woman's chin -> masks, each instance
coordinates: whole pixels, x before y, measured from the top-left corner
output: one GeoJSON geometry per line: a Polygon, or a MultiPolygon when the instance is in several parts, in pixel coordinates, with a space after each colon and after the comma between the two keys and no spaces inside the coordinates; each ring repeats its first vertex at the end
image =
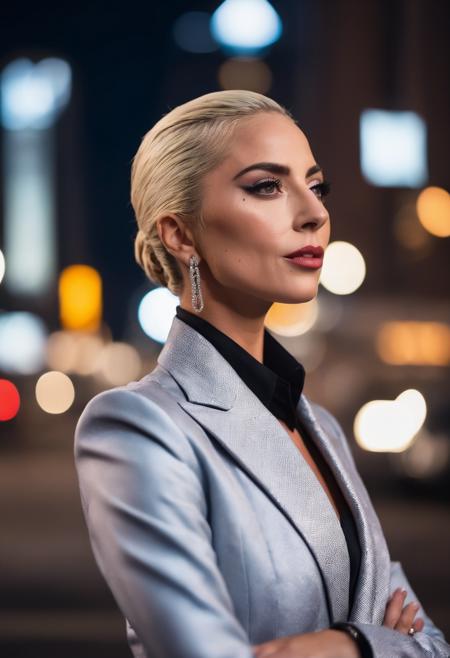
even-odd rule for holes
{"type": "Polygon", "coordinates": [[[316,298],[318,292],[316,288],[314,291],[301,293],[286,295],[286,293],[278,295],[273,298],[274,303],[291,304],[300,304],[309,302],[316,298]]]}

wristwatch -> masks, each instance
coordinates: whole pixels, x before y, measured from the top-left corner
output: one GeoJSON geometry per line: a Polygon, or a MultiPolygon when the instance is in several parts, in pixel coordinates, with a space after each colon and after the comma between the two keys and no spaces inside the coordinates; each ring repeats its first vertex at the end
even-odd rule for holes
{"type": "Polygon", "coordinates": [[[366,637],[361,633],[357,627],[352,624],[348,622],[335,622],[330,628],[333,630],[340,630],[345,632],[350,635],[358,647],[362,658],[374,658],[372,649],[366,637]]]}

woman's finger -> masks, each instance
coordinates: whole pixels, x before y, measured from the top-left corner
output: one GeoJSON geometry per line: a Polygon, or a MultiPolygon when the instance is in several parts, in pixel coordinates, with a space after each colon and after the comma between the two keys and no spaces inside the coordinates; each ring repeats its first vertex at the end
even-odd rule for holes
{"type": "Polygon", "coordinates": [[[399,588],[394,591],[394,592],[387,604],[384,617],[383,624],[384,625],[392,629],[394,629],[396,625],[400,619],[402,613],[403,605],[406,595],[406,591],[399,588]]]}
{"type": "Polygon", "coordinates": [[[399,619],[397,623],[394,627],[396,630],[402,633],[407,633],[409,629],[413,626],[414,619],[420,606],[417,602],[411,602],[403,609],[399,619]]]}
{"type": "Polygon", "coordinates": [[[425,623],[423,619],[419,617],[414,621],[413,626],[415,632],[420,632],[423,630],[425,623]]]}

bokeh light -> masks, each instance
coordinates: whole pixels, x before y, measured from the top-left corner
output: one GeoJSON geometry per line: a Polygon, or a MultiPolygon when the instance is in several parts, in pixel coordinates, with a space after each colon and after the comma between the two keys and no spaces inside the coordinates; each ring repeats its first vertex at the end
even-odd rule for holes
{"type": "Polygon", "coordinates": [[[450,362],[450,328],[443,323],[431,322],[398,321],[382,323],[376,335],[376,345],[377,353],[383,361],[392,365],[417,365],[448,366],[450,362]]]}
{"type": "Polygon", "coordinates": [[[272,44],[280,38],[282,31],[282,25],[280,17],[270,3],[266,0],[225,0],[215,11],[211,19],[211,28],[212,34],[216,41],[226,48],[240,54],[251,54],[272,44]]]}
{"type": "Polygon", "coordinates": [[[176,307],[179,303],[179,298],[171,293],[167,288],[159,287],[148,292],[141,301],[138,308],[138,320],[145,334],[154,340],[160,343],[165,343],[176,311],[176,307]]]}
{"type": "Polygon", "coordinates": [[[35,393],[37,402],[43,411],[52,414],[60,414],[65,412],[72,406],[75,396],[75,392],[73,384],[71,380],[66,374],[56,371],[49,371],[40,376],[36,384],[35,393]]]}
{"type": "Polygon", "coordinates": [[[402,452],[410,446],[425,421],[427,410],[425,399],[421,393],[414,389],[408,389],[402,393],[394,400],[373,400],[363,405],[356,415],[353,428],[355,437],[358,443],[363,449],[375,452],[402,452]]]}
{"type": "Polygon", "coordinates": [[[2,251],[0,249],[0,283],[2,282],[5,272],[5,259],[2,251]]]}
{"type": "Polygon", "coordinates": [[[209,13],[201,11],[189,11],[178,17],[173,26],[173,33],[174,39],[178,46],[186,51],[194,53],[209,53],[218,49],[218,45],[212,37],[210,29],[210,23],[211,17],[209,13]]]}
{"type": "Polygon", "coordinates": [[[81,375],[92,375],[96,370],[96,364],[104,345],[104,340],[97,334],[92,334],[83,332],[65,331],[57,331],[50,334],[47,344],[47,365],[54,370],[58,370],[67,373],[75,373],[81,375]]]}
{"type": "Polygon", "coordinates": [[[126,384],[133,380],[137,379],[140,374],[142,367],[142,363],[139,355],[136,349],[132,346],[126,343],[120,342],[111,342],[102,349],[95,362],[95,368],[96,372],[104,381],[113,386],[126,384]]]}
{"type": "Polygon", "coordinates": [[[261,93],[266,94],[270,88],[272,83],[272,74],[268,65],[264,62],[256,58],[246,57],[237,57],[226,60],[220,67],[218,73],[218,79],[220,84],[223,89],[244,89],[261,93]]]}
{"type": "Polygon", "coordinates": [[[0,313],[0,369],[6,372],[22,374],[33,374],[39,371],[44,365],[47,336],[47,330],[42,319],[32,313],[20,311],[22,312],[6,312],[0,313]]]}
{"type": "Polygon", "coordinates": [[[360,119],[360,152],[361,170],[367,181],[375,185],[386,187],[392,186],[399,187],[419,187],[425,183],[428,175],[427,168],[427,150],[426,125],[423,119],[415,113],[410,111],[389,111],[374,109],[363,110],[360,119]]]}
{"type": "Polygon", "coordinates": [[[9,130],[46,129],[54,122],[56,117],[66,105],[70,97],[72,76],[69,64],[64,60],[57,58],[46,58],[37,63],[25,58],[19,58],[9,63],[3,70],[1,76],[1,119],[3,126],[9,130]]]}
{"type": "Polygon", "coordinates": [[[55,148],[55,123],[70,100],[71,90],[71,69],[68,62],[58,58],[50,57],[37,62],[22,57],[7,63],[0,76],[1,121],[5,129],[2,138],[3,206],[4,214],[4,249],[8,265],[5,284],[10,294],[31,297],[45,296],[51,293],[57,270],[58,250],[56,230],[57,214],[55,192],[58,186],[56,179],[60,168],[55,160],[57,152],[55,148]]]}
{"type": "Polygon", "coordinates": [[[6,379],[0,379],[0,421],[9,421],[17,415],[20,405],[20,396],[17,387],[10,381],[6,379]]]}
{"type": "Polygon", "coordinates": [[[71,265],[61,272],[59,283],[60,320],[63,328],[70,329],[94,331],[98,329],[101,323],[102,307],[102,282],[99,273],[92,267],[85,265],[71,265]]]}
{"type": "Polygon", "coordinates": [[[353,244],[343,241],[335,241],[330,243],[325,251],[323,263],[319,281],[326,289],[335,294],[344,295],[350,294],[360,287],[365,278],[366,268],[364,259],[360,251],[353,244]]]}
{"type": "Polygon", "coordinates": [[[299,304],[286,304],[277,302],[272,305],[265,317],[265,326],[272,331],[282,336],[297,336],[306,333],[314,324],[318,315],[318,304],[316,298],[307,302],[299,304]]]}
{"type": "Polygon", "coordinates": [[[417,214],[422,225],[429,233],[437,237],[446,237],[450,236],[450,194],[444,189],[437,187],[428,187],[421,191],[417,199],[417,214]]]}

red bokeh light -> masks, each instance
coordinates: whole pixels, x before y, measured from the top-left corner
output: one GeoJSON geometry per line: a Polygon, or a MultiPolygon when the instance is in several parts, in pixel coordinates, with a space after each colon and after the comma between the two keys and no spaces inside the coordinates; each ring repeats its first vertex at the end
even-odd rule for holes
{"type": "Polygon", "coordinates": [[[17,415],[20,405],[20,396],[17,388],[11,381],[4,379],[0,379],[0,421],[6,421],[12,419],[17,415]]]}

